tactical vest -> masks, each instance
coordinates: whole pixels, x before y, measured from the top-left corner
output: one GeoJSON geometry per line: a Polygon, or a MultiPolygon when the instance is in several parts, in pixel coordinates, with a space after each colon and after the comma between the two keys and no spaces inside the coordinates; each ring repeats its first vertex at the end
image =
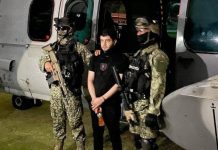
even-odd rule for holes
{"type": "Polygon", "coordinates": [[[130,101],[132,98],[132,102],[138,99],[145,99],[149,97],[150,93],[151,75],[151,68],[149,62],[149,54],[145,54],[141,56],[138,55],[133,57],[130,61],[130,63],[128,69],[124,74],[124,86],[126,87],[125,91],[131,94],[131,96],[130,101]]]}
{"type": "Polygon", "coordinates": [[[76,94],[80,94],[80,88],[82,81],[82,74],[84,70],[83,61],[81,57],[75,49],[76,43],[74,40],[70,40],[68,44],[66,45],[62,45],[58,44],[57,47],[57,51],[56,56],[59,61],[60,66],[62,73],[62,75],[65,80],[67,86],[70,90],[76,94]]]}

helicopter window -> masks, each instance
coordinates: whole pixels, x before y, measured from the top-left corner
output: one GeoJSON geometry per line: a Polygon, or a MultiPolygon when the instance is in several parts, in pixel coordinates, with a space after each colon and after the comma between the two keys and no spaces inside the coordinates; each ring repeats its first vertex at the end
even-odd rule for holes
{"type": "Polygon", "coordinates": [[[52,18],[54,2],[53,0],[33,0],[31,4],[29,12],[29,16],[28,33],[31,40],[36,41],[45,41],[49,40],[50,36],[51,36],[52,18]]]}
{"type": "Polygon", "coordinates": [[[93,0],[68,0],[65,5],[65,16],[68,16],[72,20],[74,21],[74,25],[75,31],[74,35],[73,35],[76,40],[84,44],[88,44],[89,41],[91,36],[92,15],[93,9],[93,0]]]}
{"type": "Polygon", "coordinates": [[[218,13],[218,4],[216,0],[209,0],[205,1],[191,0],[188,7],[187,19],[186,21],[184,35],[185,43],[187,47],[195,52],[208,53],[217,53],[218,51],[217,46],[218,48],[218,19],[216,15],[213,15],[218,13]]]}

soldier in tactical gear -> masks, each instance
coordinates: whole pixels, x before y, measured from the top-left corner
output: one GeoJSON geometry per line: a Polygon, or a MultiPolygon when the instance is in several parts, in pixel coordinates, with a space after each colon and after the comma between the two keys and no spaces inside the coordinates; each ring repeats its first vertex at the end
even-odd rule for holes
{"type": "Polygon", "coordinates": [[[140,49],[135,53],[133,57],[130,61],[129,68],[124,75],[124,84],[131,96],[131,110],[124,111],[126,118],[130,123],[130,119],[131,120],[138,123],[130,124],[130,132],[133,133],[134,144],[136,149],[151,150],[155,150],[159,148],[155,142],[158,135],[158,123],[157,119],[160,114],[160,108],[161,102],[164,96],[165,91],[166,79],[166,72],[169,60],[166,54],[159,48],[158,43],[158,37],[159,31],[157,22],[148,21],[148,19],[144,17],[140,17],[135,20],[135,29],[136,27],[138,41],[140,45],[140,49]]]}
{"type": "Polygon", "coordinates": [[[55,26],[57,30],[58,36],[57,42],[53,43],[51,47],[55,50],[55,54],[59,64],[62,76],[64,78],[67,91],[67,95],[64,95],[58,82],[51,80],[53,72],[55,69],[51,62],[49,55],[45,51],[45,55],[41,57],[40,62],[40,70],[47,73],[47,79],[49,84],[51,96],[50,102],[50,106],[51,116],[53,120],[53,130],[55,138],[55,143],[54,150],[63,150],[64,141],[66,137],[66,119],[68,119],[70,128],[71,128],[73,136],[77,146],[77,150],[85,150],[85,133],[84,126],[82,120],[82,113],[81,90],[81,83],[84,63],[88,65],[89,59],[91,57],[91,53],[89,51],[85,46],[80,43],[75,41],[72,37],[73,31],[74,33],[73,21],[66,17],[62,18],[54,18],[55,26]]]}

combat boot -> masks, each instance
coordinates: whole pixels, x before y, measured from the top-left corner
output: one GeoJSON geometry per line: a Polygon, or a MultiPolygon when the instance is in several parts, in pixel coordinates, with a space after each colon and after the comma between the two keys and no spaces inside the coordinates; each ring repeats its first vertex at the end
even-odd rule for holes
{"type": "Polygon", "coordinates": [[[54,150],[63,150],[64,141],[62,140],[56,139],[55,141],[54,150]]]}
{"type": "Polygon", "coordinates": [[[83,141],[76,141],[77,150],[85,150],[85,142],[83,141]]]}
{"type": "Polygon", "coordinates": [[[147,139],[149,140],[144,139],[143,141],[142,139],[142,149],[145,150],[158,150],[158,145],[155,143],[156,139],[147,139]]]}

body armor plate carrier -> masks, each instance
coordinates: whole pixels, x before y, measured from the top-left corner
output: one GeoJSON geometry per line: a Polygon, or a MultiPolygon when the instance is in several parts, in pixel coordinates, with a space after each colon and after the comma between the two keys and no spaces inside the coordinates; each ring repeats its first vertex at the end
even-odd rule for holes
{"type": "Polygon", "coordinates": [[[150,65],[148,59],[148,54],[144,54],[143,56],[135,56],[131,59],[128,70],[124,73],[124,82],[125,92],[130,94],[128,94],[130,101],[130,103],[132,103],[136,100],[141,99],[145,99],[149,97],[151,80],[151,70],[150,65]]]}
{"type": "Polygon", "coordinates": [[[75,47],[76,42],[74,40],[70,40],[68,44],[66,46],[61,45],[57,45],[57,52],[56,54],[57,58],[59,61],[63,77],[65,79],[66,85],[69,89],[69,90],[73,92],[74,94],[79,95],[81,94],[80,88],[82,81],[82,74],[84,70],[83,61],[81,57],[75,49],[76,45],[75,47]]]}

